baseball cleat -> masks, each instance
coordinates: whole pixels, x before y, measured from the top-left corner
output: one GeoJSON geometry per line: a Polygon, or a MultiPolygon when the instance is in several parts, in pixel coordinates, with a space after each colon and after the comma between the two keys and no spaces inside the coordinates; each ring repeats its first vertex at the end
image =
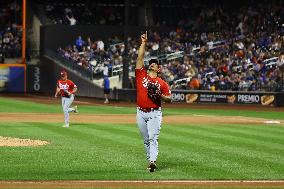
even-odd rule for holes
{"type": "Polygon", "coordinates": [[[65,124],[61,127],[68,128],[69,128],[69,124],[65,124]]]}
{"type": "Polygon", "coordinates": [[[104,104],[108,104],[109,102],[109,100],[107,98],[104,102],[104,104]]]}
{"type": "Polygon", "coordinates": [[[154,172],[156,168],[157,167],[155,162],[153,161],[151,161],[148,167],[148,168],[150,172],[154,172]]]}
{"type": "Polygon", "coordinates": [[[74,113],[78,113],[79,111],[78,112],[78,107],[76,106],[74,106],[74,113]]]}

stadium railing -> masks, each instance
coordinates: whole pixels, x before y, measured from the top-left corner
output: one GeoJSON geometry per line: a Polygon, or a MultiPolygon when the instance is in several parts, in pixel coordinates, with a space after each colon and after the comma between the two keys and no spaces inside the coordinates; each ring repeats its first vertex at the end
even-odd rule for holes
{"type": "Polygon", "coordinates": [[[45,52],[45,56],[46,56],[54,60],[55,61],[57,61],[66,67],[75,71],[79,74],[84,77],[92,80],[93,78],[93,73],[91,69],[87,69],[79,65],[78,65],[70,60],[67,60],[67,59],[63,57],[59,54],[51,50],[48,50],[48,48],[45,52]]]}

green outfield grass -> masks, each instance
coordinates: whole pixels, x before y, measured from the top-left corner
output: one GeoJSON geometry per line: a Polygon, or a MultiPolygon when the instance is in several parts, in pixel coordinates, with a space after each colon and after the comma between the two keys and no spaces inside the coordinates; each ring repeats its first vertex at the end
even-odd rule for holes
{"type": "MultiPolygon", "coordinates": [[[[145,159],[142,139],[135,124],[74,124],[68,129],[60,127],[61,123],[0,123],[0,136],[6,136],[22,138],[39,139],[49,141],[50,145],[38,147],[0,147],[0,180],[88,180],[92,179],[105,180],[154,180],[158,179],[165,180],[169,179],[196,180],[257,180],[261,179],[274,180],[284,179],[284,125],[245,125],[229,124],[219,125],[189,124],[177,124],[163,125],[160,137],[160,151],[157,172],[149,174],[146,170],[147,163],[145,159]]],[[[283,112],[264,112],[224,110],[172,109],[166,109],[165,115],[185,114],[220,115],[259,117],[283,119],[283,112]]],[[[58,113],[62,111],[60,105],[47,105],[8,99],[0,98],[0,112],[41,112],[58,113]]],[[[80,106],[80,113],[135,113],[135,108],[100,106],[80,106]]]]}
{"type": "Polygon", "coordinates": [[[135,180],[140,179],[203,179],[208,180],[215,179],[283,179],[284,171],[284,136],[283,126],[273,126],[227,125],[222,126],[218,125],[164,125],[160,138],[159,170],[153,174],[149,174],[146,170],[146,163],[141,138],[135,125],[129,124],[114,125],[110,124],[74,124],[70,129],[62,128],[57,123],[0,123],[0,132],[2,136],[6,136],[46,140],[50,142],[50,145],[42,147],[0,147],[0,180],[34,180],[99,179],[135,180]]]}

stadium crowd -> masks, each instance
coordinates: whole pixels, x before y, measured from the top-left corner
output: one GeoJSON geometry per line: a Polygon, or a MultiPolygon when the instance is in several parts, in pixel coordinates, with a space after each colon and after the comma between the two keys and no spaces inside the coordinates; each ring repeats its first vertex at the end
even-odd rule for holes
{"type": "Polygon", "coordinates": [[[0,5],[0,54],[6,58],[11,58],[20,57],[21,55],[21,43],[22,39],[21,34],[22,36],[21,27],[18,26],[21,22],[21,9],[20,5],[13,1],[9,3],[5,2],[1,2],[0,5]]]}
{"type": "MultiPolygon", "coordinates": [[[[124,0],[83,0],[79,1],[73,0],[66,1],[48,0],[44,1],[36,0],[37,8],[42,16],[47,19],[41,19],[46,21],[45,25],[46,24],[52,24],[75,25],[123,25],[124,21],[124,0]]],[[[129,24],[136,25],[138,17],[137,12],[139,1],[137,0],[130,1],[130,6],[129,11],[131,16],[129,18],[129,24]]]]}
{"type": "Polygon", "coordinates": [[[73,3],[68,6],[65,7],[63,3],[57,3],[57,2],[53,4],[46,4],[45,8],[46,14],[52,23],[53,24],[64,24],[71,25],[82,24],[86,25],[90,24],[111,25],[122,25],[123,17],[122,18],[123,13],[123,9],[120,7],[115,8],[111,7],[110,7],[103,9],[98,9],[98,8],[95,3],[90,3],[87,7],[85,3],[73,3]],[[93,13],[96,12],[96,14],[93,13]]]}
{"type": "MultiPolygon", "coordinates": [[[[274,6],[260,4],[253,7],[249,6],[243,7],[234,11],[230,10],[224,10],[220,7],[208,9],[208,8],[203,11],[196,17],[194,22],[188,25],[186,20],[180,20],[177,29],[167,32],[157,32],[153,31],[149,33],[149,42],[146,57],[156,56],[160,57],[163,55],[182,51],[183,57],[174,57],[162,60],[162,73],[164,78],[171,84],[172,88],[181,89],[226,90],[237,90],[254,91],[264,89],[268,91],[277,90],[279,84],[281,83],[282,71],[278,65],[279,61],[278,57],[283,51],[284,39],[283,35],[284,31],[284,13],[283,6],[274,5],[274,6]]],[[[83,39],[79,37],[73,44],[67,47],[58,49],[59,53],[66,58],[71,60],[77,64],[81,65],[98,73],[103,73],[105,67],[110,68],[117,65],[122,65],[123,61],[123,54],[125,47],[121,40],[117,37],[104,42],[102,40],[92,41],[91,38],[83,39]]],[[[130,70],[134,70],[135,61],[137,56],[138,40],[129,37],[128,42],[128,60],[130,63],[130,70]]]]}
{"type": "Polygon", "coordinates": [[[109,39],[108,44],[113,44],[105,48],[105,43],[101,40],[94,41],[89,37],[84,41],[81,36],[78,36],[73,45],[70,45],[64,48],[58,48],[57,52],[70,61],[71,63],[79,65],[94,72],[95,78],[102,77],[107,74],[108,76],[108,70],[111,70],[113,67],[118,66],[123,64],[123,54],[125,46],[119,39],[118,37],[113,38],[109,39]]]}

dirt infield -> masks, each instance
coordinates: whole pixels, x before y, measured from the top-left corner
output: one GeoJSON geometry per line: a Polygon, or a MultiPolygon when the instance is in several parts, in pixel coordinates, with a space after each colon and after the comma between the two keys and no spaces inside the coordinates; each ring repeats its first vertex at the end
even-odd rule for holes
{"type": "MultiPolygon", "coordinates": [[[[253,118],[237,116],[217,116],[199,115],[193,114],[195,115],[169,115],[163,117],[163,123],[170,124],[185,124],[189,123],[194,124],[210,124],[214,123],[214,125],[223,124],[262,124],[270,120],[259,118],[253,118]]],[[[136,122],[136,115],[132,114],[72,114],[70,117],[71,123],[102,123],[125,124],[130,123],[135,124],[136,122]]],[[[0,122],[34,122],[57,123],[63,122],[63,114],[49,113],[20,113],[22,114],[14,113],[0,113],[0,122]]]]}
{"type": "Polygon", "coordinates": [[[9,147],[15,146],[13,147],[18,146],[16,147],[23,146],[38,146],[50,144],[46,141],[36,140],[27,139],[23,139],[8,137],[4,137],[0,136],[0,147],[3,146],[11,146],[9,147]]]}
{"type": "Polygon", "coordinates": [[[185,181],[126,181],[95,181],[90,181],[0,181],[0,188],[205,188],[203,187],[210,188],[214,188],[218,187],[227,188],[260,188],[258,187],[265,188],[276,188],[274,187],[280,188],[284,188],[284,181],[185,181]]]}

